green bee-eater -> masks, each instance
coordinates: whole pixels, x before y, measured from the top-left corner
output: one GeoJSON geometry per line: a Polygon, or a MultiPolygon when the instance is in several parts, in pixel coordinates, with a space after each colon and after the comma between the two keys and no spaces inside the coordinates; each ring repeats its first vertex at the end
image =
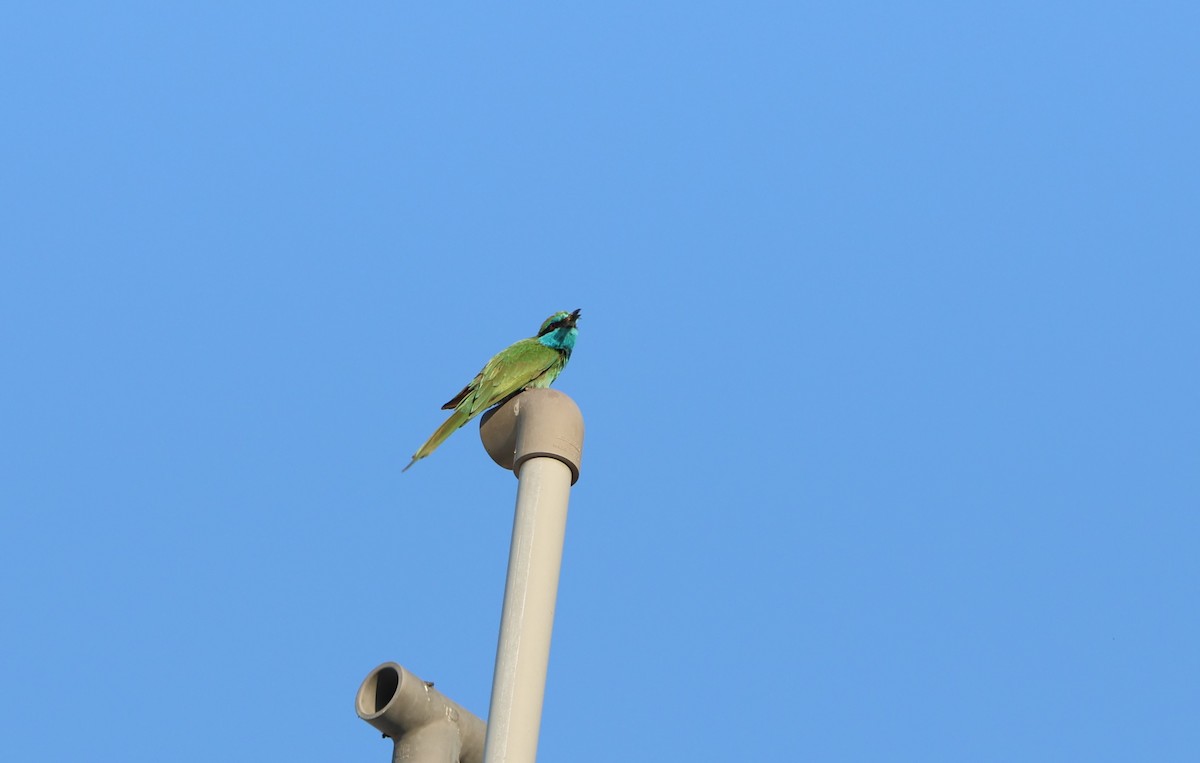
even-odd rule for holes
{"type": "Polygon", "coordinates": [[[441,425],[413,456],[405,471],[419,460],[428,456],[456,430],[484,411],[503,402],[512,395],[527,389],[548,387],[564,368],[569,359],[577,338],[576,324],[581,312],[577,309],[572,312],[559,311],[544,321],[535,337],[521,340],[496,354],[463,390],[441,407],[445,410],[453,409],[454,413],[441,425]]]}

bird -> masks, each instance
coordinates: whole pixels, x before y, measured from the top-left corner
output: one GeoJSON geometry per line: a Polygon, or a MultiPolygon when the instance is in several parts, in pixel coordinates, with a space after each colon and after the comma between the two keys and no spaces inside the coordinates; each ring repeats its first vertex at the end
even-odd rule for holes
{"type": "Polygon", "coordinates": [[[536,336],[518,341],[493,356],[465,388],[442,406],[442,410],[454,410],[450,416],[414,454],[411,461],[402,471],[406,471],[418,461],[428,456],[455,431],[486,410],[527,389],[549,387],[565,367],[575,346],[578,332],[576,324],[580,316],[580,309],[570,312],[560,311],[553,314],[542,323],[536,336]]]}

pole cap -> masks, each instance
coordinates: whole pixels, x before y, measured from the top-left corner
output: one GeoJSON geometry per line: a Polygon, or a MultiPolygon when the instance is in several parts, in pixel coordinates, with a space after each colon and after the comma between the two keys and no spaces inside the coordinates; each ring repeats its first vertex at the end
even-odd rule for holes
{"type": "Polygon", "coordinates": [[[497,464],[518,476],[521,465],[527,460],[537,457],[551,457],[563,462],[570,468],[572,474],[571,485],[579,480],[584,432],[583,417],[576,403],[566,394],[549,388],[527,390],[515,396],[503,404],[484,413],[480,423],[480,436],[486,450],[497,464]]]}

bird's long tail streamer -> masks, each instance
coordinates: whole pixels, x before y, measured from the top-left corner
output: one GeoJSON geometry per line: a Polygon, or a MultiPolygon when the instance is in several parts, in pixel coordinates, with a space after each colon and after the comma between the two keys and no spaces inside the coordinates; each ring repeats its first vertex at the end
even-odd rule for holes
{"type": "Polygon", "coordinates": [[[411,462],[401,471],[405,471],[418,461],[428,456],[454,432],[472,418],[467,411],[455,411],[431,436],[414,455],[411,462]]]}

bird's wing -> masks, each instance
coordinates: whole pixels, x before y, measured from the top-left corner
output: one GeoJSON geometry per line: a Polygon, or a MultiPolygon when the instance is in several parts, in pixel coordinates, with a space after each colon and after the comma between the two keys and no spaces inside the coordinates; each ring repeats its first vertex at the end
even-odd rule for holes
{"type": "Polygon", "coordinates": [[[512,345],[499,353],[490,360],[472,383],[457,397],[459,406],[467,406],[472,416],[497,404],[512,394],[525,388],[563,361],[558,352],[543,345],[535,339],[526,339],[512,345]]]}

